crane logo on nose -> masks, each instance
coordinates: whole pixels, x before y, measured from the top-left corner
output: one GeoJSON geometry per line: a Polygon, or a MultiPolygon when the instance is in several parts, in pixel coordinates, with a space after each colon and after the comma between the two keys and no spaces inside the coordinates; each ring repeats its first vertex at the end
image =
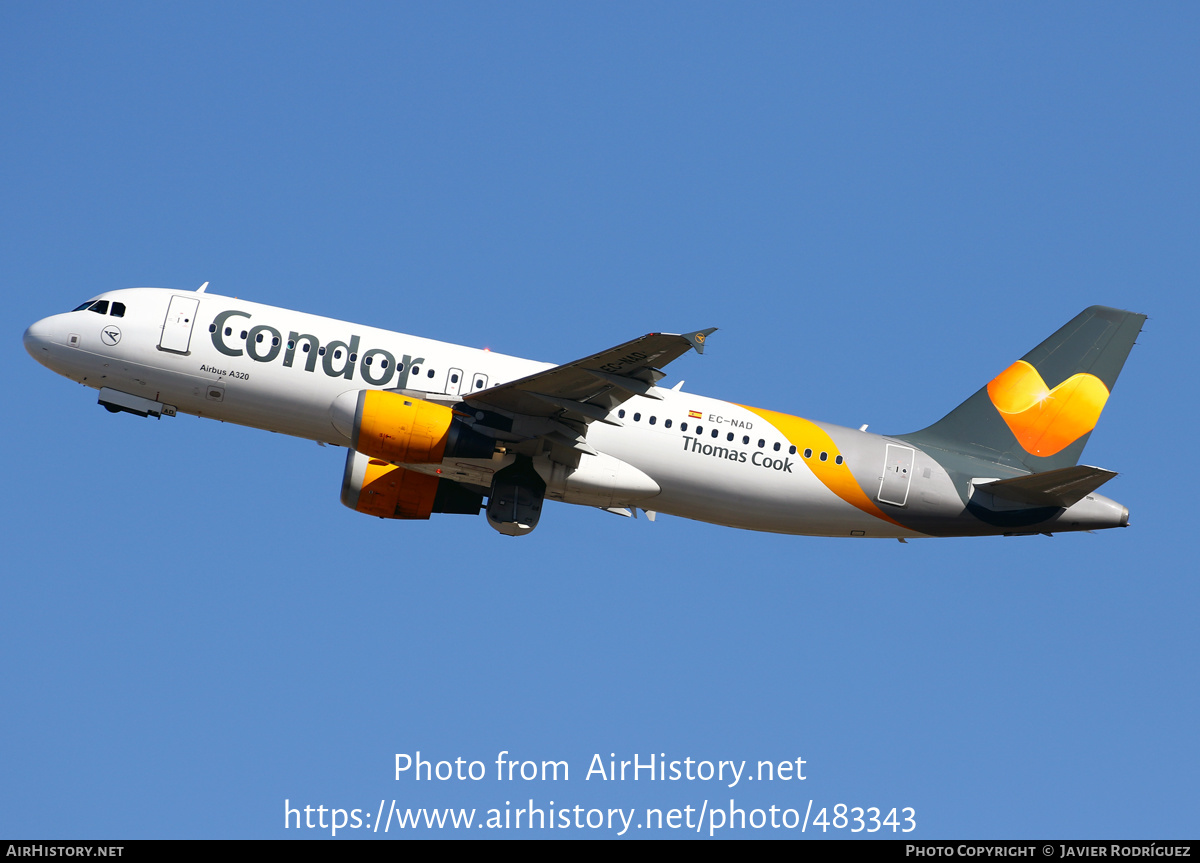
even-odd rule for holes
{"type": "Polygon", "coordinates": [[[102,330],[102,341],[105,345],[114,346],[118,344],[121,338],[121,331],[116,327],[107,327],[102,330]]]}
{"type": "Polygon", "coordinates": [[[1107,387],[1096,376],[1086,373],[1075,374],[1052,388],[1048,387],[1038,371],[1030,364],[1022,360],[1016,362],[992,380],[987,387],[989,398],[1021,446],[1030,454],[1045,457],[1055,455],[1094,428],[1109,395],[1107,387]]]}

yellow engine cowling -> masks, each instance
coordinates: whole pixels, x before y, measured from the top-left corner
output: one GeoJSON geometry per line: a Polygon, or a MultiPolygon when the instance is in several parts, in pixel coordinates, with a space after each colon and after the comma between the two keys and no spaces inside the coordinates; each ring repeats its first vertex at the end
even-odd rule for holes
{"type": "Polygon", "coordinates": [[[406,519],[428,519],[433,512],[477,514],[482,505],[482,495],[471,491],[451,481],[394,466],[382,460],[351,450],[348,452],[341,494],[342,503],[358,512],[383,518],[406,519]]]}
{"type": "MultiPolygon", "coordinates": [[[[381,460],[367,457],[361,476],[354,478],[348,476],[343,485],[342,500],[345,505],[359,512],[384,518],[428,519],[431,514],[439,478],[401,469],[381,460]]],[[[347,474],[351,473],[349,459],[347,474]]]]}
{"type": "Polygon", "coordinates": [[[455,417],[451,408],[393,392],[372,390],[343,393],[332,405],[332,419],[335,427],[349,438],[354,449],[376,459],[392,464],[433,464],[451,456],[463,458],[489,458],[494,450],[495,441],[477,432],[455,417]]]}

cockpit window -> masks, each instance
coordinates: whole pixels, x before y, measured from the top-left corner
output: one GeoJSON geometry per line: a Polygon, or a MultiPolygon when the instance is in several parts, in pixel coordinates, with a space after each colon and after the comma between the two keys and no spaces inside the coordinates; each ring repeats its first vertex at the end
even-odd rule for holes
{"type": "MultiPolygon", "coordinates": [[[[73,312],[89,310],[102,315],[110,314],[108,300],[90,300],[74,308],[73,312]]],[[[127,308],[124,303],[114,302],[112,304],[111,316],[123,317],[127,308]]]]}

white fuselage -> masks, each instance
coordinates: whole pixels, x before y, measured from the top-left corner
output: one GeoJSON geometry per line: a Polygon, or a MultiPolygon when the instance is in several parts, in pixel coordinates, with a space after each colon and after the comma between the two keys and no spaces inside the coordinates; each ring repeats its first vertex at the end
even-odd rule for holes
{"type": "MultiPolygon", "coordinates": [[[[182,412],[342,446],[351,442],[332,422],[331,407],[340,395],[367,389],[398,389],[460,397],[554,367],[549,364],[206,293],[140,288],[108,292],[95,299],[110,301],[106,314],[85,310],[51,316],[31,326],[25,336],[26,348],[40,363],[73,380],[162,403],[166,413],[182,412]]],[[[588,426],[586,443],[605,458],[628,464],[652,479],[659,491],[649,499],[607,499],[550,490],[549,497],[570,502],[627,506],[741,528],[808,535],[913,537],[927,534],[901,525],[901,511],[954,516],[964,509],[945,470],[918,449],[913,454],[901,504],[880,504],[887,438],[804,419],[783,430],[761,413],[736,404],[663,388],[658,399],[633,396],[612,414],[619,426],[594,421],[588,426]]]]}

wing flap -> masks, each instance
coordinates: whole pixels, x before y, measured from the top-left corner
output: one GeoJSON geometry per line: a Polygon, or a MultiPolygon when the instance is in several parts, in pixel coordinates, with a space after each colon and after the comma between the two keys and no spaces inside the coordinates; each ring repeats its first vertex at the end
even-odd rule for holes
{"type": "Polygon", "coordinates": [[[657,400],[663,400],[663,396],[655,390],[652,384],[623,375],[611,374],[594,369],[587,369],[588,374],[632,394],[645,396],[657,400]]]}
{"type": "Polygon", "coordinates": [[[621,421],[608,417],[609,411],[597,405],[556,396],[527,391],[533,396],[559,408],[581,416],[616,426],[622,426],[621,421]]]}

